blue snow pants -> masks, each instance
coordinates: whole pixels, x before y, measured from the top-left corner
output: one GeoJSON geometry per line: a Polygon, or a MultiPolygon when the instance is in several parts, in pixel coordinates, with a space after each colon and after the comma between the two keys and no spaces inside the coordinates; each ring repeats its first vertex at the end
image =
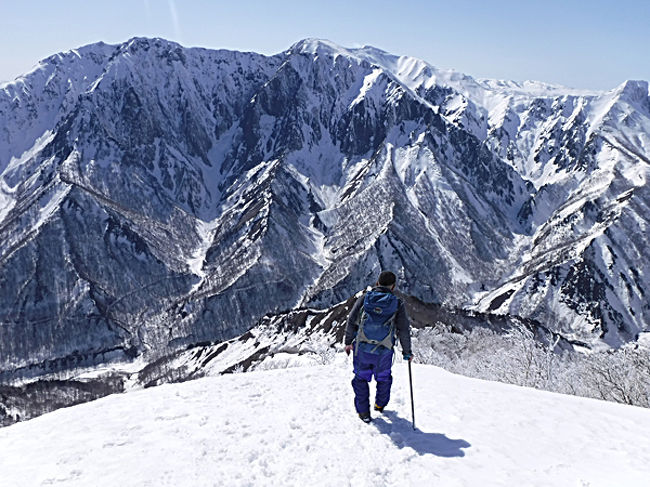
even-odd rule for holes
{"type": "Polygon", "coordinates": [[[369,383],[374,375],[377,384],[376,389],[375,404],[381,407],[386,406],[390,398],[390,390],[392,383],[391,369],[393,357],[393,350],[379,354],[370,353],[359,349],[354,357],[353,363],[355,376],[352,381],[352,385],[355,395],[355,408],[358,413],[369,412],[370,408],[369,397],[369,383]]]}

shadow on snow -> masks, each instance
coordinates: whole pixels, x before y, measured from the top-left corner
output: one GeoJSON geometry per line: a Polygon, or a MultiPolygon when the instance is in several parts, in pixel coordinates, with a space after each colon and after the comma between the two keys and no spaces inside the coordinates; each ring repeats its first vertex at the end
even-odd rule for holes
{"type": "Polygon", "coordinates": [[[438,433],[427,433],[417,429],[414,430],[411,422],[399,416],[394,411],[386,411],[383,415],[373,420],[372,424],[374,424],[381,433],[388,435],[395,445],[400,448],[409,447],[413,449],[420,455],[431,454],[441,457],[462,457],[466,454],[462,449],[471,447],[471,444],[464,440],[456,440],[448,438],[446,435],[438,433]],[[390,422],[383,419],[388,418],[390,422]]]}

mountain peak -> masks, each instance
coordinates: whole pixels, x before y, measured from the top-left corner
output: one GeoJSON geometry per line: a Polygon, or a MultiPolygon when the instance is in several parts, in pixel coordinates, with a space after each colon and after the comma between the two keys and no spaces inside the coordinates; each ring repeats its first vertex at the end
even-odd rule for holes
{"type": "Polygon", "coordinates": [[[627,80],[618,86],[615,90],[619,96],[631,102],[647,100],[650,95],[648,81],[642,80],[627,80]]]}
{"type": "Polygon", "coordinates": [[[171,52],[180,52],[186,49],[178,43],[161,38],[134,37],[118,45],[118,49],[120,53],[140,54],[147,53],[152,50],[158,54],[163,54],[171,52]]]}
{"type": "Polygon", "coordinates": [[[386,60],[390,60],[391,64],[399,57],[373,46],[369,45],[365,45],[361,47],[344,47],[327,39],[311,38],[307,38],[297,42],[290,47],[288,52],[295,53],[302,53],[316,55],[332,55],[341,54],[359,60],[364,60],[382,66],[386,65],[386,60]]]}
{"type": "Polygon", "coordinates": [[[325,52],[329,53],[345,51],[345,48],[329,40],[316,38],[305,38],[295,43],[289,48],[289,52],[294,52],[312,54],[317,54],[325,52]]]}
{"type": "Polygon", "coordinates": [[[184,47],[176,42],[168,40],[163,38],[155,37],[152,38],[135,36],[129,39],[120,45],[128,47],[142,48],[146,48],[154,46],[157,47],[184,47]]]}

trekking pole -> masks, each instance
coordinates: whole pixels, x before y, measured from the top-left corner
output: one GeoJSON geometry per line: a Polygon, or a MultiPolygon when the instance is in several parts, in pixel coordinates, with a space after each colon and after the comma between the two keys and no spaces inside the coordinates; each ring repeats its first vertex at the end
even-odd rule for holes
{"type": "Polygon", "coordinates": [[[410,359],[408,363],[409,377],[410,390],[411,400],[412,418],[412,422],[413,428],[415,431],[414,409],[413,391],[412,380],[411,364],[411,360],[410,359]]]}

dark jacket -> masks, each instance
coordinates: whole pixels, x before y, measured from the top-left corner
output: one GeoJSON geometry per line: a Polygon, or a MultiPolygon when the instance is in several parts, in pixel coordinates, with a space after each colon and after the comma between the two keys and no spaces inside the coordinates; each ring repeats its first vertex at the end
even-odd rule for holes
{"type": "MultiPolygon", "coordinates": [[[[395,319],[395,329],[404,354],[412,354],[411,348],[410,327],[408,318],[404,304],[402,300],[398,298],[398,307],[395,319]]],[[[352,344],[356,336],[358,329],[359,314],[363,306],[365,294],[357,299],[348,316],[345,337],[345,345],[352,344]]],[[[391,293],[390,288],[379,286],[373,288],[373,291],[377,291],[387,293],[391,293]]]]}

